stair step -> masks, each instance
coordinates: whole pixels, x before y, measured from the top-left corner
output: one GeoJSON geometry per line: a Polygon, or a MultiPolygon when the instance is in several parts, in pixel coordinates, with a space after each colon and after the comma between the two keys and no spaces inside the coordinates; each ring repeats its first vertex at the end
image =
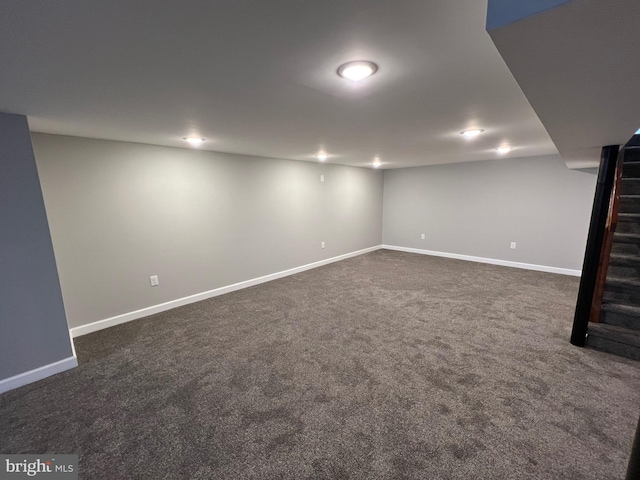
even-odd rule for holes
{"type": "Polygon", "coordinates": [[[607,274],[608,276],[617,277],[640,277],[640,255],[636,255],[616,253],[612,251],[610,258],[609,268],[607,274]]]}
{"type": "Polygon", "coordinates": [[[640,294],[640,279],[637,277],[618,277],[611,275],[607,275],[606,280],[608,286],[617,286],[621,288],[628,289],[638,289],[640,294]]]}
{"type": "Polygon", "coordinates": [[[640,280],[636,277],[617,277],[613,275],[614,272],[610,271],[606,277],[605,292],[609,292],[612,294],[618,294],[617,299],[625,302],[631,305],[640,306],[640,280]]]}
{"type": "Polygon", "coordinates": [[[640,222],[634,222],[628,221],[619,218],[616,227],[615,232],[622,234],[640,234],[640,222]]]}
{"type": "Polygon", "coordinates": [[[624,162],[632,162],[640,160],[640,146],[629,146],[625,148],[624,147],[623,153],[624,151],[624,162]]]}
{"type": "Polygon", "coordinates": [[[636,305],[621,304],[621,303],[606,301],[608,302],[602,304],[601,318],[601,322],[607,324],[634,330],[640,330],[640,306],[636,305]]]}
{"type": "Polygon", "coordinates": [[[621,213],[635,213],[640,214],[640,195],[620,195],[619,212],[621,213]]]}
{"type": "Polygon", "coordinates": [[[630,233],[625,233],[615,232],[613,239],[614,243],[616,242],[636,244],[640,244],[640,234],[630,233]]]}
{"type": "Polygon", "coordinates": [[[640,276],[640,267],[636,267],[615,265],[609,265],[607,272],[607,275],[618,277],[635,277],[640,276]]]}
{"type": "Polygon", "coordinates": [[[625,149],[624,156],[624,164],[630,163],[634,163],[640,161],[640,149],[634,148],[630,149],[625,149]]]}
{"type": "Polygon", "coordinates": [[[621,195],[640,195],[640,178],[624,178],[623,176],[621,184],[621,195]]]}
{"type": "Polygon", "coordinates": [[[624,162],[626,163],[628,162],[632,162],[640,160],[640,149],[630,146],[630,148],[625,148],[624,151],[624,162]]]}
{"type": "Polygon", "coordinates": [[[628,222],[640,222],[640,213],[628,212],[620,212],[618,215],[618,220],[619,222],[623,221],[628,222]]]}
{"type": "Polygon", "coordinates": [[[604,290],[603,295],[603,304],[609,304],[613,303],[618,304],[630,304],[631,300],[630,301],[631,296],[627,293],[622,293],[609,290],[609,291],[604,290]]]}
{"type": "Polygon", "coordinates": [[[636,360],[640,360],[640,331],[626,329],[626,328],[600,323],[590,323],[588,328],[587,345],[592,348],[624,357],[636,360]]]}
{"type": "Polygon", "coordinates": [[[640,234],[640,213],[636,213],[620,212],[618,216],[616,228],[615,232],[619,233],[640,234]]]}
{"type": "Polygon", "coordinates": [[[613,254],[613,252],[610,256],[610,264],[629,266],[640,266],[640,255],[618,254],[613,254]]]}
{"type": "Polygon", "coordinates": [[[640,162],[635,161],[624,161],[622,173],[623,177],[632,178],[636,178],[640,177],[640,162]]]}
{"type": "MultiPolygon", "coordinates": [[[[626,254],[635,255],[640,254],[640,245],[631,243],[627,243],[617,242],[612,243],[612,253],[619,254],[626,254]]],[[[614,238],[615,240],[615,235],[614,238]]]]}

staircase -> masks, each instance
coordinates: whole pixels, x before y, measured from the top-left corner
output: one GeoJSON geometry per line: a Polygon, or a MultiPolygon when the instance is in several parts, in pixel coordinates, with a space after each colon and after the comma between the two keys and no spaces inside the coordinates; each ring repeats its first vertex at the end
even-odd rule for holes
{"type": "Polygon", "coordinates": [[[640,147],[628,146],[624,151],[624,159],[620,187],[620,197],[618,205],[617,225],[613,234],[599,322],[590,322],[588,328],[587,345],[593,348],[633,359],[640,360],[640,147]]]}

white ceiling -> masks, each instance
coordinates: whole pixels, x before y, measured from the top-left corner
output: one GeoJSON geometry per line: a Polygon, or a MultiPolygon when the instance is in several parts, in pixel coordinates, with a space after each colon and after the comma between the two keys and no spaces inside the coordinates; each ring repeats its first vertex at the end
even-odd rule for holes
{"type": "Polygon", "coordinates": [[[180,1],[160,0],[0,0],[0,111],[28,115],[32,131],[183,147],[182,136],[195,135],[208,139],[201,149],[310,161],[321,148],[331,155],[329,162],[367,167],[377,154],[387,168],[472,161],[499,158],[495,149],[503,143],[515,147],[506,157],[546,155],[558,152],[485,30],[486,0],[398,0],[382,2],[367,0],[184,0],[180,1]],[[338,66],[349,60],[369,59],[380,65],[376,75],[356,85],[335,75],[338,66]],[[467,140],[458,133],[474,126],[487,131],[477,139],[467,140]]]}
{"type": "Polygon", "coordinates": [[[554,141],[569,168],[582,168],[598,166],[602,146],[625,144],[640,126],[640,63],[638,59],[640,44],[640,0],[574,0],[556,8],[490,32],[492,37],[520,85],[554,141]]]}

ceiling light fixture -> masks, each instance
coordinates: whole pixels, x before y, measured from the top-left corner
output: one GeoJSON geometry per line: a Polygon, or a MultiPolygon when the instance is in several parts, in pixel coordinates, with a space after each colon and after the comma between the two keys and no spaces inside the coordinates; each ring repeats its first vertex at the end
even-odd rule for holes
{"type": "Polygon", "coordinates": [[[474,138],[483,133],[485,131],[482,129],[471,129],[463,131],[460,133],[467,138],[474,138]]]}
{"type": "Polygon", "coordinates": [[[204,138],[194,137],[186,137],[182,138],[192,146],[197,147],[201,145],[205,140],[204,138]]]}
{"type": "Polygon", "coordinates": [[[374,63],[370,61],[355,61],[342,64],[337,71],[338,75],[342,77],[356,82],[372,75],[378,70],[378,66],[374,63]]]}
{"type": "Polygon", "coordinates": [[[496,149],[496,151],[500,154],[505,154],[511,151],[512,149],[512,147],[506,146],[502,146],[496,149]]]}
{"type": "Polygon", "coordinates": [[[321,162],[323,162],[327,160],[328,156],[328,154],[321,152],[314,156],[321,162]]]}
{"type": "Polygon", "coordinates": [[[372,164],[374,168],[379,168],[382,164],[382,163],[379,157],[374,158],[374,159],[372,164]]]}

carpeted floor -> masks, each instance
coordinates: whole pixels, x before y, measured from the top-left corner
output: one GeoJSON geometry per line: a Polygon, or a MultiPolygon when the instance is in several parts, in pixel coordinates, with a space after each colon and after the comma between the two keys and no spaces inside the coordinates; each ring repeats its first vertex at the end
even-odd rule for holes
{"type": "Polygon", "coordinates": [[[578,284],[578,278],[383,250],[156,315],[76,339],[80,367],[0,396],[0,453],[78,453],[82,479],[577,479],[623,479],[640,406],[640,363],[568,344],[578,284]]]}

